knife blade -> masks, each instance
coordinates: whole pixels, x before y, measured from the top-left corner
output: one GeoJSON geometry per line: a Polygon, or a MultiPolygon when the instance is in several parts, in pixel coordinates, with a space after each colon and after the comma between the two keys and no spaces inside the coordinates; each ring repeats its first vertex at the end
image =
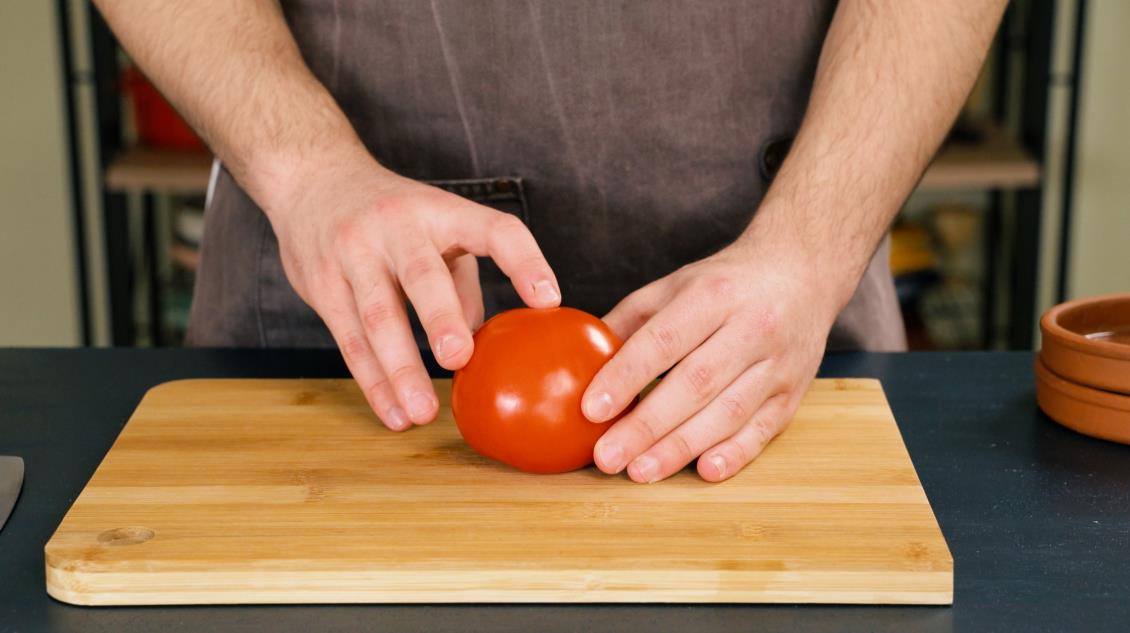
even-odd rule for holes
{"type": "Polygon", "coordinates": [[[0,530],[2,530],[21,492],[24,476],[24,463],[21,457],[7,456],[0,456],[0,530]]]}

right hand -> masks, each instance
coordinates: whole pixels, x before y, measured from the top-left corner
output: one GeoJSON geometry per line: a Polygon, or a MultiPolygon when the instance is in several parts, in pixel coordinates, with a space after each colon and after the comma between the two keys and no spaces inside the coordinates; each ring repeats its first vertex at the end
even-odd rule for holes
{"type": "Polygon", "coordinates": [[[323,319],[369,403],[385,425],[396,432],[433,420],[439,404],[413,337],[404,302],[405,295],[415,309],[439,364],[454,371],[469,361],[473,345],[472,332],[483,320],[483,306],[475,256],[490,256],[511,280],[522,300],[531,307],[559,306],[561,294],[555,276],[527,227],[516,217],[475,203],[445,191],[396,175],[373,164],[346,170],[336,165],[323,177],[312,180],[267,214],[279,241],[284,271],[295,290],[323,319]]]}

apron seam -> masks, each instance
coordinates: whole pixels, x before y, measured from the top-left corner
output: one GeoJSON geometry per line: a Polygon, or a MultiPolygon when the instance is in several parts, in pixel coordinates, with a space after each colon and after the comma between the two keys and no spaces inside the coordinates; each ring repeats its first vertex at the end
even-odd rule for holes
{"type": "Polygon", "coordinates": [[[215,189],[223,166],[221,162],[218,158],[213,158],[210,170],[209,178],[205,195],[205,211],[210,207],[214,198],[215,189]]]}
{"type": "Polygon", "coordinates": [[[333,14],[332,49],[331,51],[332,65],[331,78],[332,92],[336,94],[339,87],[340,64],[341,20],[339,0],[333,0],[333,14]]]}
{"type": "Polygon", "coordinates": [[[459,115],[467,143],[471,165],[475,177],[479,177],[481,173],[479,164],[477,148],[466,115],[462,93],[456,78],[450,53],[447,44],[446,36],[442,26],[435,0],[430,0],[430,7],[434,25],[438,34],[441,55],[443,59],[451,90],[453,94],[457,111],[459,115]]]}
{"type": "Polygon", "coordinates": [[[262,311],[262,291],[263,283],[262,270],[263,254],[266,241],[266,232],[269,228],[269,224],[261,212],[258,217],[260,224],[257,252],[255,277],[256,281],[255,298],[255,315],[256,323],[259,339],[260,347],[266,347],[268,346],[262,311]]]}

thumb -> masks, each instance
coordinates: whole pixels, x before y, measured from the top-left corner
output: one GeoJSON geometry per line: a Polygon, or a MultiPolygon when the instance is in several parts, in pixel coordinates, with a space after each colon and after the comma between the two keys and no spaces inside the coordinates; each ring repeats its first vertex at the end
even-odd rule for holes
{"type": "Polygon", "coordinates": [[[653,316],[654,316],[666,301],[666,277],[640,288],[623,299],[609,312],[602,319],[622,341],[625,341],[653,316]]]}

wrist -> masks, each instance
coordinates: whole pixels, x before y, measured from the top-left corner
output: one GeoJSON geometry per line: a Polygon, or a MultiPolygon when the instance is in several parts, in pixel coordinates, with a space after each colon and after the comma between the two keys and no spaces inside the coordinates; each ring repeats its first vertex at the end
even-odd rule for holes
{"type": "Polygon", "coordinates": [[[763,205],[754,220],[734,244],[734,248],[743,253],[748,261],[755,262],[760,275],[768,267],[780,274],[791,285],[805,294],[806,302],[831,324],[853,296],[873,253],[874,246],[869,239],[844,239],[840,236],[824,235],[806,230],[791,217],[785,217],[786,210],[779,208],[767,208],[763,205]]]}
{"type": "Polygon", "coordinates": [[[396,176],[375,161],[344,116],[330,100],[324,108],[310,108],[306,116],[292,124],[288,132],[275,132],[268,137],[263,133],[250,136],[234,157],[222,156],[233,175],[272,221],[307,206],[303,201],[313,195],[345,191],[384,178],[396,176]]]}
{"type": "Polygon", "coordinates": [[[288,214],[294,209],[303,207],[303,201],[316,190],[325,190],[343,180],[356,179],[366,172],[379,172],[380,167],[368,153],[347,140],[332,146],[322,146],[303,148],[289,148],[259,153],[254,162],[249,164],[242,180],[247,192],[271,219],[288,214]]]}

